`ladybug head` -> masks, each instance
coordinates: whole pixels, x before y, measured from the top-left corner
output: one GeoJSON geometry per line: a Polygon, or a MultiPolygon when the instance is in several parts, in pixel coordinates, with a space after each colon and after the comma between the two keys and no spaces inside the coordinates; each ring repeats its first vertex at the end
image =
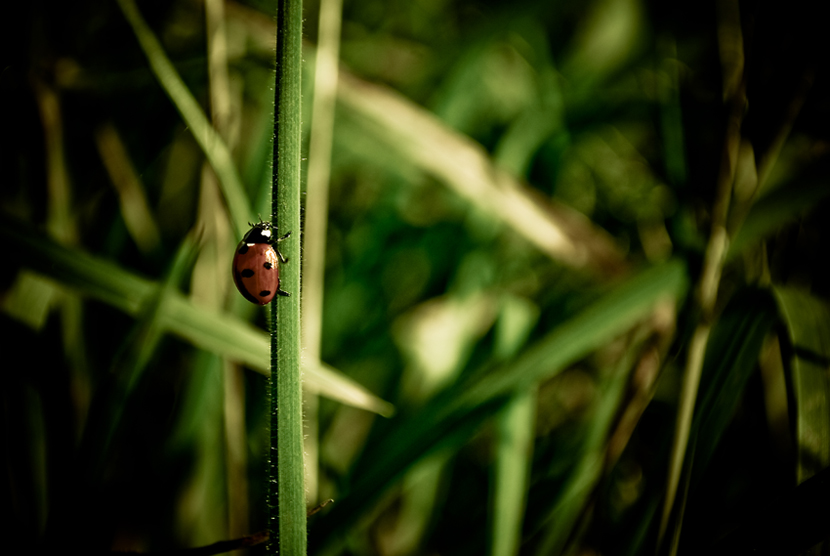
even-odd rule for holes
{"type": "Polygon", "coordinates": [[[272,241],[273,227],[269,221],[261,221],[257,224],[249,223],[252,227],[244,236],[243,241],[250,244],[257,243],[269,243],[272,241]]]}

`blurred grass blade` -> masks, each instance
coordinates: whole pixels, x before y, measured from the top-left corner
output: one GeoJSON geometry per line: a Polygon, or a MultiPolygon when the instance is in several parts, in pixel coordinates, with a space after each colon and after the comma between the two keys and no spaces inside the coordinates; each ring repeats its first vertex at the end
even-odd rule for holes
{"type": "Polygon", "coordinates": [[[40,275],[27,270],[22,270],[18,275],[13,284],[7,291],[0,305],[5,313],[35,330],[41,330],[47,321],[54,294],[54,283],[40,275]]]}
{"type": "MultiPolygon", "coordinates": [[[[483,147],[465,135],[445,125],[435,115],[391,89],[371,84],[341,70],[337,86],[338,115],[354,121],[368,137],[427,174],[436,177],[474,206],[478,207],[513,229],[543,252],[566,265],[597,270],[603,275],[615,275],[625,270],[624,256],[608,233],[574,210],[542,198],[494,164],[483,147]]],[[[234,5],[227,15],[241,21],[255,43],[263,47],[272,45],[273,26],[267,16],[234,5]]],[[[306,44],[304,50],[306,59],[315,59],[314,48],[306,44]]]]}
{"type": "Polygon", "coordinates": [[[769,291],[750,289],[737,294],[727,306],[710,334],[701,379],[701,387],[692,430],[695,437],[694,473],[697,477],[703,472],[741,401],[746,384],[756,367],[763,342],[777,320],[777,310],[769,291]]]}
{"type": "Polygon", "coordinates": [[[472,140],[446,126],[437,117],[391,90],[368,84],[342,71],[338,87],[338,99],[344,113],[352,118],[368,134],[426,173],[440,180],[469,202],[509,226],[544,253],[568,266],[601,270],[606,274],[619,273],[624,265],[621,254],[608,234],[574,211],[542,200],[503,170],[494,166],[485,150],[472,140]]]}
{"type": "Polygon", "coordinates": [[[606,460],[606,446],[611,429],[624,397],[631,373],[642,350],[643,343],[650,331],[646,330],[637,333],[613,368],[606,370],[606,376],[602,377],[595,400],[592,416],[585,429],[585,440],[582,442],[580,452],[571,456],[576,462],[566,481],[563,490],[547,505],[549,509],[543,519],[547,524],[545,533],[536,553],[540,555],[557,555],[563,553],[568,542],[578,529],[577,524],[589,501],[591,494],[602,476],[606,460]]]}
{"type": "Polygon", "coordinates": [[[538,382],[552,377],[625,331],[652,312],[658,304],[667,301],[674,303],[685,295],[688,285],[685,265],[681,261],[673,260],[644,271],[611,291],[535,343],[512,363],[486,369],[445,390],[414,415],[391,423],[386,437],[378,440],[356,466],[360,473],[347,496],[319,521],[311,536],[312,542],[323,543],[338,542],[342,534],[350,528],[367,507],[410,467],[440,446],[463,443],[488,419],[501,409],[516,392],[526,390],[538,382]]]}
{"type": "MultiPolygon", "coordinates": [[[[301,336],[304,359],[303,366],[319,364],[322,332],[325,258],[333,137],[342,9],[342,0],[321,0],[320,7],[317,56],[314,62],[314,71],[311,128],[309,133],[308,162],[304,216],[302,273],[301,336]]],[[[304,382],[304,414],[306,469],[306,490],[310,502],[315,503],[318,497],[319,435],[318,403],[304,382]]]]}
{"type": "Polygon", "coordinates": [[[142,306],[137,316],[136,328],[132,336],[130,344],[120,358],[122,362],[122,368],[119,372],[125,372],[127,394],[134,387],[141,373],[154,352],[164,332],[163,318],[167,301],[178,292],[178,286],[192,266],[198,246],[192,233],[184,239],[175,255],[172,264],[163,281],[154,286],[155,291],[143,299],[142,306]]]}
{"type": "Polygon", "coordinates": [[[689,432],[688,448],[677,474],[680,486],[676,502],[666,520],[666,538],[671,539],[670,546],[675,550],[680,538],[688,493],[703,474],[742,398],[746,383],[756,368],[760,352],[765,339],[777,320],[777,312],[770,294],[765,290],[747,289],[736,295],[727,306],[714,327],[710,330],[700,378],[700,386],[689,432]]]}
{"type": "Polygon", "coordinates": [[[802,290],[788,287],[777,287],[774,291],[782,316],[786,324],[792,349],[791,369],[792,383],[792,396],[795,402],[795,435],[797,447],[797,481],[801,483],[821,470],[830,466],[830,365],[830,308],[827,303],[802,290]]]}
{"type": "Polygon", "coordinates": [[[511,365],[504,366],[498,371],[479,376],[472,388],[464,388],[464,393],[460,397],[460,405],[473,405],[479,400],[487,400],[549,378],[566,366],[573,363],[627,330],[639,320],[646,317],[659,303],[667,300],[673,302],[685,295],[688,284],[685,264],[679,260],[672,260],[666,263],[649,268],[617,287],[562,325],[556,328],[522,355],[511,365]]]}
{"type": "Polygon", "coordinates": [[[205,553],[204,545],[219,537],[224,538],[229,534],[228,479],[226,469],[227,447],[222,441],[224,430],[223,410],[222,359],[205,351],[197,352],[189,366],[193,372],[188,372],[181,386],[178,403],[180,410],[175,420],[171,422],[170,435],[164,439],[165,452],[174,458],[187,454],[193,454],[189,473],[183,477],[174,499],[178,510],[169,518],[178,529],[184,532],[184,542],[200,548],[184,550],[205,553]]]}
{"type": "MultiPolygon", "coordinates": [[[[490,554],[494,556],[507,556],[519,553],[533,451],[538,387],[535,385],[524,391],[517,392],[497,418],[496,459],[493,472],[493,506],[490,513],[491,529],[490,554]]],[[[501,298],[499,318],[496,322],[493,352],[500,362],[513,358],[525,344],[531,331],[538,320],[539,308],[527,299],[505,293],[501,298]]]]}
{"type": "Polygon", "coordinates": [[[824,178],[802,181],[779,187],[763,196],[754,203],[740,229],[732,241],[727,255],[727,259],[732,259],[746,249],[773,234],[787,223],[797,218],[812,208],[822,199],[830,195],[830,183],[824,178]]]}
{"type": "Polygon", "coordinates": [[[400,497],[397,503],[399,507],[393,530],[387,545],[389,554],[417,554],[421,544],[426,537],[430,527],[434,525],[436,516],[441,514],[446,492],[443,487],[451,473],[452,453],[448,451],[439,451],[420,461],[409,470],[402,480],[400,497]]]}
{"type": "Polygon", "coordinates": [[[309,157],[304,218],[302,288],[303,293],[302,316],[303,348],[307,359],[318,360],[320,355],[325,257],[325,248],[329,203],[329,184],[331,173],[331,157],[338,73],[338,64],[342,0],[323,0],[320,5],[319,46],[316,52],[311,130],[309,140],[309,157]]]}
{"type": "Polygon", "coordinates": [[[192,236],[187,236],[175,255],[172,265],[162,282],[154,284],[142,301],[133,330],[113,360],[111,380],[107,380],[100,386],[90,409],[90,418],[81,446],[81,460],[88,462],[88,475],[91,479],[104,472],[113,441],[118,435],[124,413],[134,391],[164,332],[163,315],[166,302],[177,290],[177,285],[192,264],[196,246],[192,236]]]}
{"type": "Polygon", "coordinates": [[[367,390],[360,386],[344,375],[328,365],[322,363],[313,368],[307,366],[303,368],[306,373],[303,383],[305,388],[314,393],[324,393],[334,391],[340,392],[337,400],[344,404],[365,409],[386,417],[391,417],[395,412],[394,405],[375,396],[367,390]]]}
{"type": "Polygon", "coordinates": [[[716,304],[731,234],[727,226],[736,185],[736,174],[740,159],[747,161],[748,150],[741,158],[741,127],[746,110],[746,82],[741,21],[738,1],[728,0],[717,4],[718,38],[722,72],[723,101],[728,111],[727,124],[723,128],[724,137],[711,212],[710,229],[701,270],[695,289],[699,319],[688,346],[686,364],[678,403],[674,434],[669,462],[664,503],[658,535],[657,548],[668,546],[668,553],[674,556],[677,550],[677,535],[666,545],[664,539],[672,513],[682,513],[682,504],[679,512],[675,512],[679,484],[687,453],[706,349],[716,313],[716,304]]]}
{"type": "Polygon", "coordinates": [[[240,237],[248,230],[246,223],[253,219],[253,214],[244,188],[232,158],[230,150],[218,133],[214,130],[204,112],[166,55],[160,43],[142,16],[133,0],[118,0],[118,4],[135,33],[157,79],[174,104],[216,173],[235,229],[240,237]]]}
{"type": "Polygon", "coordinates": [[[152,253],[160,244],[161,234],[150,209],[143,185],[133,165],[126,148],[114,124],[107,122],[97,127],[95,131],[96,145],[118,196],[122,217],[129,233],[139,249],[145,254],[152,253]]]}
{"type": "MultiPolygon", "coordinates": [[[[23,265],[84,294],[104,302],[132,316],[139,315],[146,302],[157,290],[157,284],[102,259],[52,243],[38,241],[40,235],[25,224],[6,220],[0,223],[0,238],[23,265]]],[[[269,366],[269,339],[266,333],[232,315],[215,312],[194,304],[178,292],[173,292],[167,297],[163,312],[159,315],[164,329],[205,350],[242,363],[267,376],[269,366]]],[[[373,411],[391,412],[390,404],[374,396],[357,383],[332,369],[322,373],[319,369],[309,369],[307,379],[318,387],[320,394],[345,404],[373,411]]]]}
{"type": "Polygon", "coordinates": [[[643,44],[646,13],[641,4],[627,0],[603,0],[591,5],[586,16],[574,31],[574,37],[562,66],[562,71],[572,84],[573,89],[582,91],[606,79],[636,56],[643,44]]]}
{"type": "Polygon", "coordinates": [[[498,436],[494,469],[494,501],[491,515],[492,525],[492,537],[490,551],[491,556],[509,556],[518,554],[521,541],[522,525],[526,505],[534,437],[537,396],[537,388],[531,388],[514,396],[498,417],[497,428],[498,436]]]}

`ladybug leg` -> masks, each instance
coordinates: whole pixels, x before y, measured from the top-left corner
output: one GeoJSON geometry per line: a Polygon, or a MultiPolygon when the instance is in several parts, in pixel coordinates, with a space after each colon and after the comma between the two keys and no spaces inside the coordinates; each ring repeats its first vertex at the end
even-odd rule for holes
{"type": "Polygon", "coordinates": [[[282,290],[278,288],[276,293],[281,296],[287,297],[291,295],[290,293],[282,290]]]}
{"type": "MultiPolygon", "coordinates": [[[[273,244],[276,244],[290,237],[291,233],[292,232],[287,232],[287,233],[280,237],[275,240],[274,240],[273,244]]],[[[277,249],[275,247],[275,250],[281,262],[284,264],[288,262],[288,259],[283,256],[281,252],[277,249]]]]}

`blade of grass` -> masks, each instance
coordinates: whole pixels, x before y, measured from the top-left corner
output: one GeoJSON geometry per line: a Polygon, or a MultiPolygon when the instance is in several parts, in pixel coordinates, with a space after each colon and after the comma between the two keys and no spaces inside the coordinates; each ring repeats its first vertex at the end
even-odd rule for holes
{"type": "MultiPolygon", "coordinates": [[[[535,427],[537,396],[537,384],[528,389],[516,393],[497,417],[496,459],[493,471],[493,505],[490,516],[491,525],[490,552],[491,556],[507,556],[519,553],[532,458],[535,427]]],[[[539,308],[526,299],[506,294],[502,296],[500,313],[495,329],[494,356],[501,361],[512,359],[526,343],[528,337],[539,316],[539,308]]]]}
{"type": "MultiPolygon", "coordinates": [[[[314,87],[309,147],[303,242],[302,297],[302,340],[305,365],[319,365],[322,328],[325,259],[332,142],[338,69],[342,0],[321,0],[320,7],[317,56],[315,60],[314,87]]],[[[306,484],[309,500],[313,503],[317,502],[319,435],[317,401],[307,387],[305,393],[305,428],[306,484]]]]}
{"type": "Polygon", "coordinates": [[[742,399],[745,386],[756,367],[763,342],[777,320],[777,311],[768,290],[753,290],[742,291],[732,299],[712,331],[707,348],[701,379],[701,389],[696,408],[692,434],[695,438],[694,474],[697,478],[703,472],[742,399]]]}
{"type": "Polygon", "coordinates": [[[796,480],[801,483],[821,470],[830,466],[830,375],[827,370],[830,365],[830,309],[826,303],[802,290],[786,287],[780,287],[773,290],[788,331],[792,354],[791,362],[792,396],[795,402],[795,436],[797,447],[796,480]]]}
{"type": "Polygon", "coordinates": [[[211,125],[202,109],[166,55],[162,46],[142,16],[133,0],[118,0],[118,4],[134,32],[148,60],[152,70],[161,85],[174,104],[216,173],[233,223],[240,238],[247,230],[246,223],[253,219],[253,214],[244,188],[228,147],[211,125]]]}
{"type": "Polygon", "coordinates": [[[770,174],[773,169],[799,115],[813,84],[815,77],[815,68],[809,66],[799,81],[798,86],[789,104],[777,131],[771,143],[763,153],[758,157],[757,172],[758,189],[764,188],[770,174]]]}
{"type": "MultiPolygon", "coordinates": [[[[41,234],[25,224],[5,218],[0,224],[0,236],[11,260],[59,283],[112,306],[132,316],[137,316],[158,286],[156,282],[140,277],[116,265],[80,251],[52,243],[39,241],[41,234]]],[[[177,291],[168,296],[161,319],[164,329],[205,350],[242,363],[267,376],[269,372],[269,347],[267,334],[234,315],[213,311],[193,303],[177,291]]],[[[390,404],[376,397],[351,379],[329,367],[307,368],[307,380],[323,395],[346,404],[376,412],[387,414],[393,409],[390,404]]]]}
{"type": "Polygon", "coordinates": [[[562,491],[550,504],[546,515],[543,519],[547,524],[545,533],[536,553],[542,555],[561,555],[577,529],[577,524],[604,470],[609,433],[623,399],[630,376],[647,336],[648,331],[639,330],[635,332],[629,344],[617,362],[600,383],[593,411],[593,415],[585,430],[586,436],[579,453],[574,456],[575,463],[562,491]]]}
{"type": "Polygon", "coordinates": [[[5,313],[35,330],[41,330],[45,324],[49,313],[54,284],[41,276],[28,270],[22,270],[18,274],[13,285],[7,290],[0,306],[5,313]]]}
{"type": "Polygon", "coordinates": [[[312,540],[320,545],[341,542],[341,537],[354,523],[370,504],[409,468],[422,458],[445,445],[460,445],[476,432],[481,425],[503,407],[515,392],[525,390],[538,382],[552,377],[625,331],[654,310],[655,306],[666,299],[677,300],[684,296],[687,288],[687,275],[683,262],[673,261],[648,269],[610,292],[538,341],[512,363],[486,369],[444,391],[415,414],[390,424],[388,436],[377,441],[372,450],[366,452],[356,466],[359,472],[350,491],[319,521],[312,534],[312,540]]]}
{"type": "Polygon", "coordinates": [[[154,284],[142,300],[135,326],[124,345],[114,358],[112,380],[99,387],[90,410],[89,425],[85,431],[80,448],[80,461],[86,461],[87,479],[91,484],[105,471],[112,445],[119,432],[124,414],[131,397],[159,343],[165,331],[163,319],[166,304],[178,289],[178,285],[192,264],[196,247],[193,237],[188,236],[181,244],[163,281],[154,284]]]}
{"type": "Polygon", "coordinates": [[[801,180],[779,187],[760,198],[752,207],[730,246],[727,258],[732,259],[748,248],[765,238],[773,234],[787,223],[813,208],[818,202],[830,195],[830,183],[824,178],[801,180]]]}
{"type": "MultiPolygon", "coordinates": [[[[354,120],[370,138],[425,173],[437,178],[473,205],[482,209],[513,229],[543,252],[566,265],[597,270],[601,276],[613,276],[626,271],[624,256],[608,233],[574,210],[539,197],[507,172],[496,167],[482,146],[445,125],[433,114],[401,95],[387,88],[370,84],[341,69],[337,86],[338,116],[354,120]]],[[[273,26],[267,16],[236,4],[228,12],[229,17],[239,21],[250,34],[253,43],[263,48],[272,43],[273,26]]],[[[308,59],[315,58],[314,48],[306,44],[304,51],[308,59]]]]}
{"type": "Polygon", "coordinates": [[[33,79],[32,85],[40,114],[43,129],[46,170],[47,196],[47,227],[50,235],[57,240],[66,243],[73,243],[77,241],[78,234],[72,209],[72,191],[65,153],[64,144],[63,117],[60,97],[55,89],[38,79],[33,79]]]}
{"type": "Polygon", "coordinates": [[[575,211],[539,198],[504,170],[495,167],[484,149],[469,138],[449,128],[435,116],[396,93],[382,87],[368,84],[342,71],[338,89],[338,101],[344,115],[352,119],[369,135],[424,172],[440,180],[466,200],[508,226],[550,257],[568,266],[598,270],[604,275],[614,275],[623,271],[625,266],[622,255],[607,234],[575,211]]]}
{"type": "Polygon", "coordinates": [[[526,391],[518,393],[510,400],[499,417],[497,423],[498,435],[494,473],[495,478],[492,516],[492,536],[490,550],[491,556],[507,556],[518,554],[521,541],[522,525],[525,509],[533,446],[536,411],[536,387],[526,391]]]}
{"type": "Polygon", "coordinates": [[[208,352],[196,352],[190,365],[195,372],[190,372],[180,394],[180,411],[171,436],[166,442],[168,453],[179,454],[184,452],[192,454],[192,467],[177,490],[176,503],[177,511],[171,517],[182,536],[182,543],[196,547],[188,550],[196,551],[216,539],[229,537],[229,504],[227,496],[226,468],[227,448],[223,442],[222,359],[208,352]]]}
{"type": "MultiPolygon", "coordinates": [[[[701,372],[700,389],[689,434],[688,447],[680,474],[678,499],[671,517],[675,523],[682,524],[687,498],[701,478],[740,402],[746,385],[756,366],[765,339],[777,320],[777,312],[768,291],[749,289],[738,293],[730,302],[710,332],[701,372]]],[[[673,548],[679,546],[681,527],[677,525],[670,530],[673,548]]]]}
{"type": "MultiPolygon", "coordinates": [[[[64,129],[64,112],[59,91],[38,77],[34,77],[31,81],[40,116],[43,132],[47,195],[46,202],[46,227],[49,237],[65,244],[73,245],[77,243],[79,236],[70,169],[67,158],[64,129]]],[[[92,388],[92,383],[87,359],[88,349],[84,335],[84,314],[81,300],[75,295],[58,295],[50,283],[37,292],[41,299],[30,307],[22,307],[23,312],[40,311],[32,316],[34,321],[45,319],[51,307],[55,305],[61,314],[63,347],[69,366],[71,386],[79,437],[87,418],[92,388]]]]}
{"type": "MultiPolygon", "coordinates": [[[[808,68],[799,83],[794,95],[771,143],[755,162],[754,147],[747,141],[740,138],[740,128],[746,108],[746,80],[742,23],[738,2],[718,3],[718,39],[724,75],[724,100],[728,103],[730,115],[727,121],[721,165],[713,209],[711,232],[700,282],[699,299],[703,322],[698,326],[690,351],[686,375],[686,386],[682,394],[677,429],[667,484],[667,493],[659,535],[661,539],[667,526],[685,448],[691,411],[696,388],[694,384],[701,360],[699,353],[707,343],[723,265],[735,254],[739,253],[748,241],[770,232],[783,215],[790,216],[796,203],[784,202],[785,210],[773,206],[774,218],[765,218],[762,211],[752,211],[763,216],[750,221],[750,232],[742,237],[747,215],[754,206],[755,196],[764,186],[810,90],[814,77],[814,69],[808,68]],[[729,242],[738,238],[738,245],[732,249],[729,242]],[[736,166],[743,166],[740,172],[736,166]]],[[[673,545],[668,548],[672,554],[676,553],[681,523],[679,519],[674,524],[673,545]]],[[[751,16],[747,24],[751,35],[753,25],[751,16]]],[[[682,516],[682,507],[678,513],[682,516]]]]}
{"type": "Polygon", "coordinates": [[[718,4],[719,42],[723,79],[723,97],[728,110],[728,117],[725,123],[723,146],[712,209],[710,234],[705,251],[703,267],[696,288],[696,296],[701,315],[688,349],[666,482],[666,493],[658,536],[658,552],[664,545],[663,539],[668,532],[672,541],[665,545],[671,555],[676,553],[676,543],[682,523],[677,519],[673,524],[674,531],[669,533],[670,517],[673,513],[695,408],[704,355],[713,323],[721,276],[730,238],[727,230],[729,211],[741,141],[740,131],[746,106],[746,76],[744,70],[743,38],[738,3],[733,1],[718,4]]]}
{"type": "MultiPolygon", "coordinates": [[[[221,420],[222,444],[218,449],[224,454],[223,479],[214,482],[223,483],[226,506],[219,512],[201,512],[199,521],[206,522],[205,517],[220,513],[226,517],[228,535],[232,538],[242,537],[250,531],[250,508],[248,482],[248,450],[249,440],[245,423],[245,399],[244,370],[234,362],[218,357],[215,365],[219,367],[223,382],[221,420]]],[[[209,240],[200,256],[204,272],[194,272],[191,290],[194,296],[211,307],[222,307],[227,298],[229,285],[225,254],[229,252],[234,241],[227,211],[221,200],[217,177],[206,162],[202,169],[198,220],[196,226],[209,240]]],[[[228,67],[228,42],[224,0],[204,0],[211,124],[230,149],[236,148],[240,125],[234,125],[241,119],[242,99],[232,95],[228,67]]],[[[213,440],[212,431],[216,426],[206,418],[200,422],[202,430],[202,449],[206,451],[213,440]]],[[[202,352],[198,368],[213,369],[214,363],[202,352]]],[[[216,495],[215,485],[206,486],[201,489],[216,495]]],[[[216,414],[216,409],[211,405],[208,414],[216,414]]],[[[214,479],[207,473],[203,473],[208,482],[214,479]]],[[[241,301],[234,295],[235,309],[241,301]]],[[[265,139],[263,143],[270,147],[270,140],[265,139]]],[[[244,311],[232,311],[243,316],[244,311]]]]}
{"type": "Polygon", "coordinates": [[[107,122],[97,127],[95,131],[96,145],[105,167],[118,196],[121,214],[128,232],[139,249],[145,254],[151,253],[160,246],[161,234],[149,206],[143,185],[131,161],[127,150],[114,124],[107,122]]]}
{"type": "Polygon", "coordinates": [[[276,75],[274,105],[274,138],[272,185],[272,222],[279,222],[284,230],[293,232],[294,236],[284,243],[285,256],[294,261],[284,266],[281,275],[282,287],[293,295],[289,297],[278,297],[271,307],[271,372],[270,381],[271,407],[271,444],[269,454],[269,471],[268,526],[270,533],[267,553],[288,556],[306,555],[306,505],[304,481],[300,313],[300,268],[301,144],[302,0],[279,0],[276,9],[277,28],[276,45],[276,75]]]}
{"type": "Polygon", "coordinates": [[[319,44],[316,52],[312,114],[309,149],[309,158],[305,212],[305,225],[303,239],[303,340],[306,357],[314,359],[319,358],[321,340],[323,285],[329,178],[331,169],[331,155],[338,73],[338,57],[342,0],[322,0],[320,7],[320,17],[319,44]]]}

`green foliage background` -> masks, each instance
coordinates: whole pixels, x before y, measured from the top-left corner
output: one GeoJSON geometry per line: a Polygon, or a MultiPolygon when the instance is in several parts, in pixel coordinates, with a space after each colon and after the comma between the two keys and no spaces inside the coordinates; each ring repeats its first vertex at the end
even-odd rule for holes
{"type": "MultiPolygon", "coordinates": [[[[305,354],[307,505],[336,500],[309,519],[309,554],[633,554],[705,551],[768,503],[830,466],[830,325],[828,267],[828,75],[818,8],[806,3],[729,2],[667,5],[630,0],[496,2],[344,0],[340,46],[341,71],[334,116],[324,271],[323,301],[320,355],[305,354]],[[684,403],[690,408],[686,441],[674,431],[684,403]],[[678,495],[668,495],[672,462],[677,461],[678,495]],[[699,354],[700,383],[687,379],[699,354]]],[[[168,95],[116,2],[86,0],[6,5],[0,28],[0,231],[4,254],[0,277],[3,425],[2,542],[13,554],[77,549],[149,551],[199,546],[265,529],[268,342],[266,312],[246,303],[231,286],[229,261],[249,218],[269,214],[274,25],[269,2],[139,2],[137,6],[184,84],[230,154],[228,161],[168,95]]],[[[319,3],[308,0],[305,10],[304,141],[311,121],[319,3]]],[[[764,532],[794,554],[814,547],[829,531],[791,534],[784,525],[764,532]]],[[[742,550],[771,545],[761,533],[737,540],[742,550]]]]}

